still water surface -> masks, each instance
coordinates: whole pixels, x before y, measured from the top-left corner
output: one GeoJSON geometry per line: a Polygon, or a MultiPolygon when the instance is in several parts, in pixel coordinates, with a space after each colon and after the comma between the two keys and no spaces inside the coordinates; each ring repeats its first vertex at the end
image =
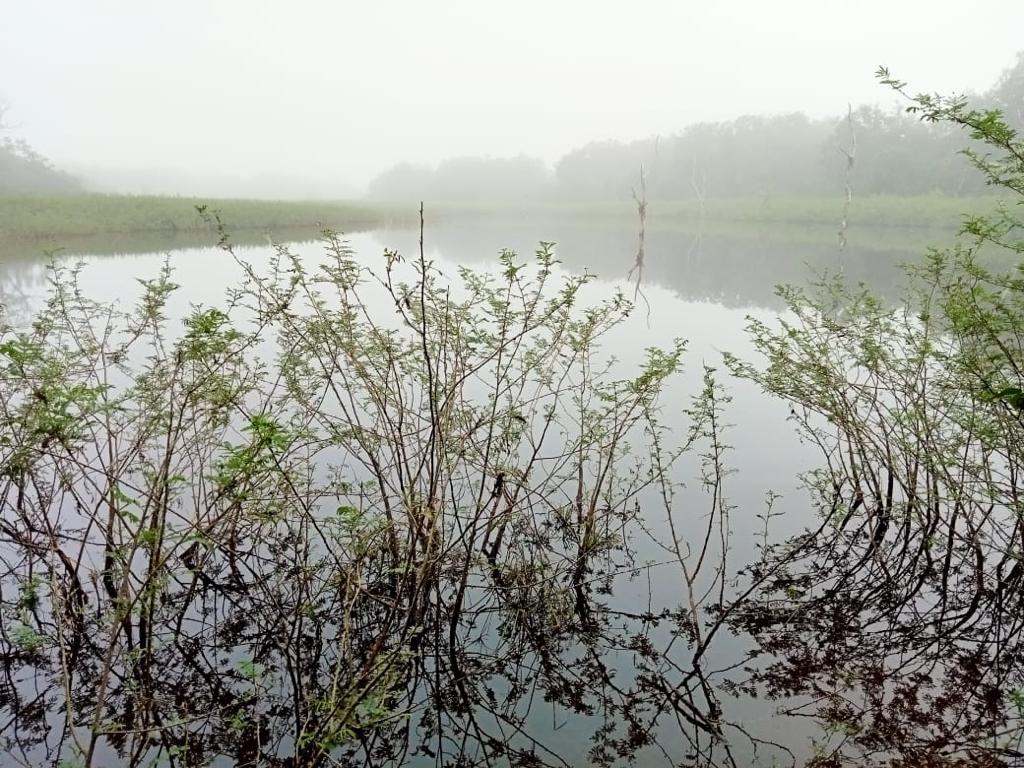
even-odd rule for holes
{"type": "MultiPolygon", "coordinates": [[[[704,764],[802,764],[843,734],[800,709],[808,700],[743,687],[751,670],[771,663],[742,632],[725,631],[700,655],[701,685],[684,675],[698,641],[676,622],[648,618],[682,608],[681,576],[658,545],[671,537],[665,512],[654,502],[630,553],[641,569],[612,579],[605,602],[619,631],[558,646],[560,676],[547,668],[546,650],[531,645],[520,659],[520,672],[496,674],[489,686],[505,708],[503,717],[480,709],[464,731],[438,735],[437,720],[468,718],[443,690],[408,699],[416,705],[401,715],[406,731],[383,746],[367,734],[346,734],[351,744],[337,747],[323,763],[445,765],[623,763],[635,757],[641,765],[704,764]],[[671,706],[673,680],[691,690],[691,704],[671,706]],[[626,710],[636,719],[612,741],[594,736],[621,728],[626,710]],[[638,636],[657,650],[644,666],[638,636]],[[499,741],[514,747],[502,753],[499,741]]],[[[753,358],[745,327],[750,317],[769,318],[782,309],[773,289],[778,282],[804,283],[810,273],[838,273],[871,283],[883,294],[894,295],[902,276],[897,264],[914,259],[914,251],[890,248],[847,248],[762,235],[708,235],[657,226],[648,232],[640,288],[626,278],[636,256],[636,228],[551,221],[541,225],[450,223],[426,228],[426,256],[453,277],[459,265],[487,270],[504,247],[529,255],[540,241],[554,241],[563,270],[599,275],[588,295],[598,299],[619,290],[636,299],[636,312],[607,338],[606,349],[624,372],[639,364],[647,346],[668,347],[677,336],[688,340],[685,370],[661,398],[663,417],[681,440],[688,422],[684,411],[700,387],[704,365],[716,368],[730,401],[724,407],[727,474],[720,492],[728,502],[728,585],[737,589],[737,573],[757,557],[768,494],[774,495],[771,541],[780,541],[816,524],[814,506],[798,477],[818,462],[818,453],[798,440],[785,404],[768,399],[751,384],[728,378],[721,364],[722,351],[753,358]]],[[[151,723],[175,717],[169,699],[195,699],[198,707],[233,706],[235,715],[220,713],[218,726],[195,723],[189,732],[202,749],[183,743],[137,742],[130,730],[99,742],[93,765],[163,764],[180,765],[295,765],[300,751],[289,732],[290,702],[274,690],[274,643],[329,646],[334,628],[306,626],[307,637],[262,637],[258,623],[218,637],[224,648],[198,648],[205,634],[165,640],[210,658],[194,670],[167,668],[162,711],[144,720],[151,723]],[[244,721],[237,689],[246,685],[238,667],[260,658],[265,683],[250,683],[256,696],[268,699],[255,729],[244,721]],[[220,668],[223,682],[209,678],[220,668]]],[[[226,253],[214,247],[176,247],[140,253],[91,254],[88,247],[58,257],[67,263],[82,261],[81,285],[86,294],[103,301],[134,302],[140,294],[138,279],[155,276],[167,259],[181,288],[173,295],[167,315],[182,318],[193,306],[223,307],[225,290],[241,281],[241,269],[226,253]]],[[[67,731],[61,679],[50,666],[8,651],[0,716],[7,754],[0,766],[77,764],[67,731]]],[[[0,291],[15,323],[42,307],[48,271],[41,260],[22,258],[0,262],[0,291]]],[[[709,514],[710,497],[697,456],[673,470],[685,488],[673,506],[674,521],[686,542],[699,545],[709,514]]],[[[385,248],[414,256],[419,233],[404,229],[355,233],[347,238],[360,263],[380,269],[385,248]]],[[[129,690],[119,688],[108,717],[136,724],[140,716],[115,710],[159,705],[133,701],[129,690]]],[[[270,245],[238,247],[237,254],[259,271],[274,254],[270,245]]],[[[322,255],[321,243],[299,240],[288,247],[314,264],[322,255]]],[[[221,596],[189,619],[203,625],[202,611],[230,611],[231,596],[221,596]]],[[[102,667],[102,653],[83,663],[83,679],[102,667]]],[[[500,631],[494,625],[479,636],[482,646],[497,642],[500,631]]],[[[16,605],[18,586],[3,585],[5,605],[16,605]]],[[[442,659],[420,671],[443,675],[442,659]]]]}

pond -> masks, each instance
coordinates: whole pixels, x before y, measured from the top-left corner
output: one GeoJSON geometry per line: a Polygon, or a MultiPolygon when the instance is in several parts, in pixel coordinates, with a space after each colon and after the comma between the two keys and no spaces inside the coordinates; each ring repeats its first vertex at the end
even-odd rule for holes
{"type": "MultiPolygon", "coordinates": [[[[502,283],[501,248],[531,256],[541,241],[553,241],[552,286],[587,272],[599,278],[580,287],[580,307],[624,296],[634,308],[607,330],[582,369],[544,355],[577,330],[542,330],[525,368],[503,372],[500,355],[448,390],[462,355],[494,341],[439,314],[421,341],[433,351],[417,362],[409,349],[377,369],[362,349],[390,350],[369,328],[416,328],[430,299],[371,281],[329,300],[325,313],[358,301],[350,326],[368,334],[333,350],[333,329],[297,323],[244,348],[207,309],[228,307],[227,292],[246,283],[246,263],[258,277],[272,273],[283,252],[269,244],[237,245],[233,255],[211,245],[84,243],[58,258],[62,265],[83,264],[74,283],[84,296],[129,310],[166,263],[177,289],[167,295],[164,331],[135,330],[144,340],[104,371],[107,392],[130,385],[127,366],[162,360],[128,412],[96,406],[72,448],[54,436],[30,471],[14,463],[15,439],[5,442],[0,587],[5,628],[0,643],[0,766],[625,765],[938,765],[940,759],[1009,760],[1008,719],[991,691],[1018,678],[1017,630],[966,617],[952,636],[932,626],[927,643],[887,614],[914,607],[878,587],[878,549],[860,559],[861,543],[886,534],[826,532],[825,500],[804,474],[823,465],[822,451],[795,427],[792,406],[726,371],[722,353],[758,360],[747,330],[751,317],[772,322],[784,308],[773,289],[780,282],[805,283],[812,271],[869,283],[884,297],[895,297],[914,247],[834,245],[818,238],[650,226],[638,281],[636,226],[552,220],[539,222],[444,222],[426,227],[423,256],[435,266],[441,305],[467,293],[457,270],[469,266],[502,283]],[[175,411],[187,383],[210,380],[197,361],[182,362],[179,342],[202,338],[202,366],[219,359],[223,389],[259,379],[245,402],[263,399],[257,410],[209,421],[210,400],[175,411]],[[654,347],[670,350],[678,337],[687,340],[680,367],[648,402],[635,379],[654,347]],[[464,414],[502,413],[505,433],[478,456],[479,421],[464,429],[464,414]],[[845,543],[854,565],[815,584],[818,556],[845,543]],[[304,369],[283,384],[265,369],[310,361],[310,349],[326,356],[325,378],[304,369]],[[593,399],[582,390],[602,369],[616,384],[593,399]],[[913,745],[925,743],[937,762],[910,762],[913,745]],[[425,386],[390,378],[403,369],[424,375],[425,386]],[[157,426],[145,410],[167,400],[169,412],[157,426]],[[216,344],[245,352],[237,363],[217,356],[216,344]],[[361,424],[392,427],[387,445],[361,424]],[[813,592],[816,600],[799,611],[784,604],[813,592]],[[983,734],[990,742],[983,758],[971,751],[983,734]],[[443,485],[417,496],[422,477],[443,485]],[[556,382],[529,378],[538,371],[567,377],[556,382]],[[428,405],[432,381],[447,394],[428,405]],[[664,472],[651,465],[656,436],[664,472]],[[543,443],[550,422],[563,430],[543,443]]],[[[343,257],[383,275],[392,262],[414,289],[420,232],[400,229],[352,233],[343,257]]],[[[14,325],[45,311],[49,270],[27,254],[0,264],[0,291],[14,325]]],[[[330,242],[288,242],[280,276],[330,260],[330,242]]],[[[246,333],[277,296],[266,286],[235,301],[246,333]]],[[[103,328],[103,312],[77,328],[103,328]]]]}

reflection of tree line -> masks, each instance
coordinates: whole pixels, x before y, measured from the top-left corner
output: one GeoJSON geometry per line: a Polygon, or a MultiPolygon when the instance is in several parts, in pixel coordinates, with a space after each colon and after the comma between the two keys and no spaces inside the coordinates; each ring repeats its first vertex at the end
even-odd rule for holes
{"type": "MultiPolygon", "coordinates": [[[[645,233],[645,282],[669,288],[685,300],[717,302],[726,306],[782,306],[775,294],[776,284],[804,284],[815,275],[844,273],[850,280],[864,282],[894,297],[903,276],[901,265],[916,260],[920,252],[904,247],[862,247],[854,241],[841,253],[835,244],[794,240],[781,233],[751,231],[736,235],[663,226],[649,221],[645,233]]],[[[478,263],[491,259],[501,248],[510,247],[522,254],[531,254],[537,247],[530,234],[556,243],[555,252],[569,270],[587,270],[605,279],[625,279],[637,250],[636,222],[622,221],[614,225],[555,221],[549,225],[532,223],[517,229],[492,223],[437,226],[427,231],[427,242],[447,260],[459,263],[478,263]]],[[[381,240],[401,251],[411,246],[411,236],[400,231],[380,233],[381,240]]]]}
{"type": "MultiPolygon", "coordinates": [[[[47,283],[47,264],[54,260],[65,263],[79,256],[107,256],[114,258],[129,259],[136,254],[170,253],[179,249],[215,247],[218,239],[217,233],[206,231],[180,231],[149,233],[118,233],[99,236],[69,236],[53,240],[37,239],[0,241],[0,302],[15,318],[24,317],[32,309],[31,298],[46,290],[47,283]]],[[[250,230],[241,230],[231,236],[231,241],[242,247],[267,246],[271,238],[269,234],[250,230]]],[[[296,228],[275,232],[272,237],[283,241],[316,240],[320,233],[316,228],[296,228]]]]}
{"type": "MultiPolygon", "coordinates": [[[[708,300],[728,306],[781,306],[773,290],[779,283],[802,284],[814,273],[843,273],[852,280],[862,281],[888,294],[903,281],[900,265],[918,259],[919,252],[908,247],[861,247],[854,241],[841,254],[835,245],[794,240],[785,233],[746,232],[735,236],[662,226],[656,220],[647,226],[645,281],[672,289],[686,300],[708,300]]],[[[434,225],[426,230],[426,241],[449,261],[472,264],[493,260],[502,248],[512,248],[525,256],[535,252],[538,238],[557,242],[556,253],[569,269],[587,269],[606,279],[625,278],[636,250],[636,224],[628,220],[611,224],[575,223],[556,220],[548,223],[524,222],[520,225],[492,221],[434,225]]],[[[62,244],[61,253],[120,256],[216,245],[216,237],[206,233],[180,233],[173,236],[146,234],[72,240],[62,244]]],[[[10,286],[3,299],[17,306],[19,290],[45,287],[45,273],[38,266],[47,259],[42,244],[5,244],[0,275],[10,286]]],[[[386,247],[409,253],[415,248],[415,234],[408,230],[380,230],[376,234],[386,247]]],[[[267,245],[268,235],[241,232],[230,237],[239,246],[267,245]]],[[[282,242],[318,239],[317,230],[290,230],[275,234],[282,242]]]]}

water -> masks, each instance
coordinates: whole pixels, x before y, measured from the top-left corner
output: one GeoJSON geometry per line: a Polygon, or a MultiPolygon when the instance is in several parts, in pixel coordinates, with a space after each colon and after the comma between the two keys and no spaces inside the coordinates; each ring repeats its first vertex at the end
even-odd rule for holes
{"type": "MultiPolygon", "coordinates": [[[[705,365],[714,368],[730,401],[723,406],[724,475],[716,492],[704,483],[699,449],[679,462],[670,475],[680,487],[669,511],[650,490],[639,497],[628,544],[615,553],[584,589],[589,608],[574,613],[570,592],[545,591],[543,577],[523,587],[508,573],[489,584],[487,568],[468,570],[461,610],[454,609],[460,580],[441,573],[431,576],[424,596],[408,596],[368,561],[363,585],[355,592],[302,562],[323,554],[324,534],[305,525],[253,524],[254,541],[242,529],[202,573],[178,547],[144,629],[120,631],[100,614],[102,560],[87,542],[96,531],[81,533],[77,566],[88,601],[77,621],[98,633],[73,642],[70,660],[24,636],[26,578],[63,567],[41,550],[22,551],[5,537],[6,576],[0,577],[6,609],[0,727],[8,754],[0,765],[77,765],[75,743],[87,746],[95,712],[103,733],[92,749],[93,765],[291,765],[323,764],[510,765],[663,764],[804,764],[851,734],[814,708],[815,697],[796,685],[747,680],[792,656],[792,646],[765,655],[744,629],[715,621],[718,587],[727,599],[744,591],[746,567],[757,561],[769,494],[775,495],[768,541],[775,544],[819,524],[814,504],[798,475],[820,463],[819,452],[798,440],[786,405],[725,374],[721,352],[754,358],[745,328],[751,316],[769,320],[782,308],[772,289],[777,282],[803,282],[809,270],[869,280],[885,295],[895,295],[910,249],[838,247],[745,234],[708,234],[661,226],[649,230],[640,284],[626,279],[636,254],[636,227],[550,220],[542,224],[443,223],[427,228],[426,254],[449,276],[462,264],[487,270],[502,247],[530,254],[539,240],[555,240],[562,270],[600,275],[585,295],[596,301],[620,290],[636,301],[636,311],[605,340],[617,371],[635,370],[648,346],[669,347],[677,336],[688,340],[684,371],[658,401],[672,441],[682,441],[705,365]],[[671,544],[674,529],[692,567],[707,532],[708,555],[688,592],[671,544]],[[387,605],[401,602],[419,617],[397,629],[387,605]],[[350,715],[343,729],[330,725],[341,710],[350,715]],[[699,600],[696,635],[689,597],[699,600]],[[363,679],[359,697],[346,686],[363,679]]],[[[166,311],[180,319],[196,306],[223,306],[225,289],[240,284],[243,270],[223,251],[210,247],[159,248],[146,253],[62,256],[84,264],[80,284],[86,295],[127,305],[139,300],[139,278],[155,276],[166,259],[179,286],[166,311]]],[[[48,274],[41,261],[23,258],[2,265],[0,291],[15,322],[41,308],[48,274]]],[[[393,230],[352,234],[348,239],[360,263],[382,269],[384,248],[415,256],[418,232],[393,230]]],[[[41,582],[30,610],[44,628],[57,627],[54,594],[67,606],[74,598],[41,582]]],[[[87,520],[66,497],[53,510],[63,518],[51,535],[59,537],[87,520]]],[[[269,245],[247,245],[236,252],[260,272],[275,253],[269,245]]],[[[312,265],[322,258],[322,244],[305,241],[288,246],[312,265]]],[[[562,544],[543,555],[555,573],[570,560],[562,544]]],[[[387,300],[374,293],[365,298],[373,312],[392,312],[387,300]]],[[[893,746],[883,744],[869,758],[880,760],[893,746]]],[[[65,548],[75,556],[73,535],[65,548]]]]}

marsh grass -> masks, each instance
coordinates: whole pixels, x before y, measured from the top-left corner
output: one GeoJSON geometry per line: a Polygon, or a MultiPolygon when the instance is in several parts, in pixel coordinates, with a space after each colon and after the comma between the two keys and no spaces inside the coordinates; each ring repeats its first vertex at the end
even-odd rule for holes
{"type": "MultiPolygon", "coordinates": [[[[92,235],[159,233],[180,234],[213,232],[213,228],[195,213],[196,205],[218,210],[224,222],[236,235],[251,229],[275,232],[288,229],[327,227],[350,232],[369,227],[416,226],[415,204],[411,201],[388,203],[348,201],[281,201],[83,194],[62,196],[0,196],[0,244],[9,245],[17,241],[71,238],[92,235]]],[[[684,201],[650,200],[649,226],[694,226],[700,222],[713,231],[790,230],[796,237],[834,243],[843,211],[843,198],[739,198],[684,201]]],[[[870,238],[886,229],[956,229],[966,214],[991,214],[997,202],[994,197],[957,197],[938,195],[910,197],[855,197],[849,209],[849,228],[870,238]]],[[[502,203],[446,203],[431,207],[433,217],[449,221],[530,217],[534,220],[550,217],[599,222],[633,222],[636,206],[627,198],[620,203],[509,201],[502,203]]]]}
{"type": "MultiPolygon", "coordinates": [[[[215,232],[215,228],[197,212],[197,206],[219,211],[223,221],[234,230],[256,229],[270,231],[301,227],[318,228],[327,227],[350,230],[379,225],[395,220],[395,211],[389,208],[352,202],[284,201],[228,199],[206,200],[201,198],[83,194],[58,196],[0,196],[0,242],[33,239],[49,239],[102,234],[215,232]]],[[[416,219],[411,208],[406,214],[406,223],[411,225],[416,219]]]]}
{"type": "MultiPolygon", "coordinates": [[[[702,219],[709,223],[822,226],[838,230],[843,214],[845,198],[838,194],[833,197],[775,197],[771,196],[682,200],[663,200],[652,198],[648,210],[649,223],[656,224],[674,221],[691,223],[702,219]]],[[[964,197],[937,194],[914,196],[855,196],[849,207],[849,226],[937,229],[956,230],[966,215],[992,213],[999,200],[995,195],[964,197]]],[[[446,203],[437,209],[445,216],[468,215],[494,216],[509,215],[539,215],[550,214],[568,218],[636,220],[635,204],[626,195],[621,202],[538,202],[509,201],[504,205],[485,203],[446,203]]]]}

